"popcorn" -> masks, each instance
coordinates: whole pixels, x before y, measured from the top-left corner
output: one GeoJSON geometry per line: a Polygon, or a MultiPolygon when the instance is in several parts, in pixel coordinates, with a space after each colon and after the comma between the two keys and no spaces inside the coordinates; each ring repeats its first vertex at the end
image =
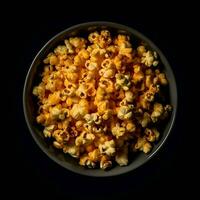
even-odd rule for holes
{"type": "Polygon", "coordinates": [[[104,170],[109,169],[115,161],[119,166],[128,165],[128,155],[130,147],[134,151],[141,151],[145,153],[149,153],[153,147],[154,142],[158,141],[160,133],[157,128],[157,122],[167,119],[172,110],[172,106],[168,104],[162,104],[159,100],[160,91],[168,82],[166,75],[158,67],[159,62],[157,53],[143,45],[133,48],[129,36],[121,34],[113,37],[108,30],[96,31],[89,34],[87,39],[80,37],[68,37],[51,52],[46,57],[43,61],[44,65],[41,81],[38,85],[34,87],[32,93],[38,100],[38,112],[35,121],[44,127],[43,134],[45,138],[51,138],[54,147],[66,153],[79,160],[79,164],[85,167],[94,168],[98,166],[104,170]]]}
{"type": "Polygon", "coordinates": [[[159,103],[155,103],[154,106],[153,111],[151,115],[151,118],[154,123],[158,121],[159,117],[160,118],[164,111],[163,106],[163,105],[159,103]]]}
{"type": "Polygon", "coordinates": [[[135,149],[139,149],[139,150],[144,152],[145,153],[149,153],[151,151],[152,147],[152,146],[145,138],[145,137],[141,138],[138,138],[137,142],[134,147],[135,149]]]}
{"type": "Polygon", "coordinates": [[[142,46],[138,46],[137,48],[137,52],[139,56],[142,56],[145,52],[146,54],[146,48],[145,47],[141,45],[142,46]]]}
{"type": "Polygon", "coordinates": [[[127,130],[123,127],[120,127],[119,124],[115,124],[117,125],[111,129],[113,130],[111,130],[113,135],[117,138],[118,138],[124,135],[126,131],[127,130]]]}
{"type": "Polygon", "coordinates": [[[67,53],[67,47],[63,45],[61,45],[57,47],[54,51],[54,53],[58,56],[66,55],[67,53]]]}
{"type": "Polygon", "coordinates": [[[64,40],[64,42],[66,46],[68,54],[73,54],[74,52],[74,50],[72,46],[69,41],[70,40],[64,40]]]}
{"type": "Polygon", "coordinates": [[[114,140],[109,140],[111,141],[107,141],[103,144],[100,144],[99,147],[100,152],[103,154],[107,154],[109,156],[115,155],[114,154],[116,150],[115,149],[115,144],[114,140]]]}
{"type": "Polygon", "coordinates": [[[128,106],[123,106],[119,107],[119,110],[117,114],[117,117],[122,120],[126,120],[131,118],[132,116],[132,110],[134,106],[132,105],[126,105],[128,106]]]}
{"type": "Polygon", "coordinates": [[[100,163],[100,168],[104,170],[105,170],[111,167],[112,165],[112,161],[108,159],[110,158],[105,155],[104,154],[101,158],[100,163]]]}
{"type": "Polygon", "coordinates": [[[115,86],[117,90],[121,88],[126,91],[129,90],[129,89],[131,85],[130,79],[130,75],[116,74],[115,77],[116,77],[116,81],[115,86]]]}
{"type": "Polygon", "coordinates": [[[146,51],[148,52],[143,53],[143,57],[141,58],[141,62],[145,64],[145,65],[149,67],[153,65],[154,59],[154,58],[151,51],[146,51]]]}
{"type": "Polygon", "coordinates": [[[91,133],[88,133],[84,131],[85,132],[83,132],[76,138],[75,142],[76,146],[84,145],[84,144],[92,142],[95,138],[95,135],[91,133]]]}
{"type": "Polygon", "coordinates": [[[79,147],[74,144],[70,145],[67,145],[63,147],[63,152],[66,153],[70,154],[72,157],[77,158],[78,158],[80,154],[80,150],[79,147]]]}
{"type": "Polygon", "coordinates": [[[145,131],[146,139],[150,142],[156,142],[154,141],[158,140],[160,134],[156,128],[151,128],[153,129],[146,128],[145,131]]]}
{"type": "Polygon", "coordinates": [[[126,91],[125,94],[125,100],[130,103],[132,103],[134,99],[134,95],[133,92],[129,91],[126,91]]]}
{"type": "Polygon", "coordinates": [[[125,146],[121,147],[120,151],[117,152],[115,158],[116,162],[121,166],[126,166],[128,163],[128,145],[123,145],[125,146]]]}
{"type": "Polygon", "coordinates": [[[95,168],[96,166],[95,162],[94,162],[91,160],[90,159],[88,155],[84,155],[80,157],[80,159],[79,164],[83,166],[87,166],[89,168],[95,168]]]}
{"type": "Polygon", "coordinates": [[[142,119],[139,120],[140,123],[143,128],[148,126],[148,125],[151,121],[151,115],[148,113],[146,111],[143,115],[142,119]]]}

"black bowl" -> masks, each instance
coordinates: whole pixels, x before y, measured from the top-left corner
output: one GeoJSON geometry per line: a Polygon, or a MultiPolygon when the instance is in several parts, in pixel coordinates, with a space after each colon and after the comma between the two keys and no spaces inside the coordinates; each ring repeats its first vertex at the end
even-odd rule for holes
{"type": "Polygon", "coordinates": [[[132,28],[119,24],[108,22],[88,22],[70,27],[58,34],[45,44],[43,48],[39,52],[36,56],[31,65],[26,78],[24,86],[23,97],[23,105],[25,117],[28,127],[35,141],[38,145],[49,157],[60,165],[71,171],[84,175],[91,176],[101,177],[112,176],[122,174],[133,170],[142,165],[152,158],[158,151],[165,142],[171,131],[174,123],[177,109],[177,89],[174,75],[170,66],[167,60],[163,54],[157,46],[146,37],[137,31],[132,28]],[[129,165],[124,167],[116,166],[106,172],[100,169],[87,169],[79,165],[78,164],[77,160],[59,150],[55,149],[44,137],[42,132],[42,128],[37,124],[35,120],[37,109],[37,105],[35,100],[32,94],[32,90],[35,85],[39,83],[39,73],[43,70],[42,65],[43,60],[49,52],[59,44],[66,38],[72,36],[86,36],[90,32],[103,29],[106,29],[110,30],[114,34],[121,33],[128,34],[133,41],[133,43],[138,40],[143,41],[148,44],[151,49],[155,50],[158,54],[162,63],[163,67],[169,81],[168,94],[170,103],[173,107],[173,111],[169,120],[168,120],[161,133],[161,137],[158,143],[154,145],[152,151],[147,155],[143,153],[137,153],[134,157],[130,159],[129,165]]]}

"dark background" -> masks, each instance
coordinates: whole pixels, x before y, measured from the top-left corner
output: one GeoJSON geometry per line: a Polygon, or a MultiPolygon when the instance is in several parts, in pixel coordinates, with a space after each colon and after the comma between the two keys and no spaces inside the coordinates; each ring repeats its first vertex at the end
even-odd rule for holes
{"type": "Polygon", "coordinates": [[[14,96],[8,91],[8,103],[10,104],[8,112],[13,125],[9,127],[12,136],[11,141],[13,144],[10,149],[11,151],[9,159],[10,163],[8,167],[8,187],[13,189],[7,194],[12,193],[17,196],[24,196],[27,191],[32,196],[44,195],[42,196],[72,197],[92,197],[96,199],[98,197],[128,197],[143,196],[147,195],[153,197],[158,193],[172,196],[173,193],[182,194],[188,193],[189,186],[195,177],[191,171],[192,166],[191,162],[187,162],[189,153],[188,148],[188,135],[189,127],[187,121],[189,98],[187,98],[187,93],[189,89],[187,71],[190,60],[186,60],[187,50],[190,46],[188,42],[189,35],[194,31],[192,24],[188,22],[188,12],[191,12],[190,7],[185,4],[185,8],[171,4],[162,2],[162,4],[151,7],[145,3],[141,5],[132,5],[124,2],[124,6],[117,2],[108,8],[106,2],[93,2],[91,10],[87,5],[77,4],[78,8],[74,5],[64,5],[60,2],[54,2],[51,8],[37,4],[33,6],[27,3],[24,9],[18,10],[10,10],[13,16],[8,24],[8,28],[14,26],[15,30],[9,39],[14,47],[14,56],[10,57],[10,62],[13,62],[12,67],[13,73],[11,74],[12,86],[14,89],[14,96]],[[171,65],[177,81],[179,102],[178,105],[178,112],[174,128],[164,147],[161,150],[153,159],[133,172],[116,177],[106,178],[92,178],[74,174],[59,166],[47,157],[39,148],[33,140],[26,125],[23,113],[22,102],[22,93],[25,76],[34,57],[43,45],[52,37],[69,26],[84,22],[97,20],[115,22],[130,26],[143,33],[153,41],[161,50],[165,54],[171,65]]]}

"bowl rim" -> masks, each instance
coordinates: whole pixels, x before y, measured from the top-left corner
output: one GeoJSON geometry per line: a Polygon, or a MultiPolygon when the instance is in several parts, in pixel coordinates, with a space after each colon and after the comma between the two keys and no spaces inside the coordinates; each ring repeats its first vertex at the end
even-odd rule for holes
{"type": "Polygon", "coordinates": [[[58,33],[46,42],[38,52],[34,58],[28,70],[25,80],[23,90],[23,110],[25,118],[26,123],[31,134],[36,143],[45,154],[52,160],[61,166],[70,171],[76,174],[78,174],[93,177],[105,177],[116,176],[127,173],[131,171],[133,171],[146,163],[156,155],[163,146],[171,132],[174,126],[176,117],[177,116],[178,102],[178,93],[177,88],[176,79],[170,64],[169,63],[165,56],[159,48],[147,37],[140,32],[131,27],[118,23],[106,21],[92,21],[90,22],[80,23],[69,27],[58,33]],[[27,109],[26,104],[27,106],[26,98],[27,82],[28,82],[31,71],[38,57],[48,45],[58,37],[66,32],[71,31],[75,29],[81,27],[85,27],[92,26],[108,26],[108,27],[120,29],[125,30],[136,36],[142,40],[148,43],[148,45],[154,49],[160,56],[161,57],[162,55],[162,62],[165,62],[164,66],[167,67],[173,77],[174,85],[173,85],[175,93],[175,99],[174,103],[173,112],[170,118],[171,118],[171,122],[170,122],[168,130],[162,141],[157,147],[154,151],[152,151],[148,157],[143,161],[134,167],[130,168],[127,168],[127,170],[119,170],[118,174],[117,172],[111,174],[106,172],[100,175],[98,174],[88,173],[89,171],[84,169],[83,167],[83,170],[76,170],[63,164],[63,162],[59,160],[56,156],[51,155],[45,147],[40,143],[35,134],[35,133],[31,127],[30,124],[29,118],[27,113],[27,109]]]}

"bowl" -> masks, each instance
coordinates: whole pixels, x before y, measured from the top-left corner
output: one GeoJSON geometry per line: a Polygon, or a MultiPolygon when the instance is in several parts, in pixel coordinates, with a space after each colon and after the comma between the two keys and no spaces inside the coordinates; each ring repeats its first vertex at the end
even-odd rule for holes
{"type": "Polygon", "coordinates": [[[87,22],[89,23],[84,23],[73,26],[66,29],[55,36],[46,43],[38,53],[34,59],[27,74],[25,81],[23,93],[23,106],[25,118],[27,124],[31,134],[33,138],[37,144],[46,155],[61,166],[76,173],[89,176],[102,177],[119,175],[134,170],[148,161],[156,154],[166,141],[167,138],[172,130],[173,125],[175,121],[176,114],[177,108],[177,89],[174,75],[172,70],[166,58],[161,51],[155,44],[142,34],[134,29],[120,24],[109,22],[87,22]],[[53,147],[53,145],[46,141],[43,135],[41,127],[37,124],[35,120],[37,109],[37,105],[33,97],[32,92],[33,87],[39,82],[39,75],[43,69],[41,66],[42,62],[46,55],[62,41],[67,37],[76,36],[86,36],[90,32],[103,29],[107,29],[111,31],[111,33],[118,33],[125,34],[129,35],[131,39],[137,40],[141,40],[148,44],[149,48],[155,50],[158,54],[162,63],[164,72],[165,72],[169,81],[168,92],[169,103],[173,106],[173,110],[170,117],[163,128],[160,139],[154,146],[152,150],[149,154],[140,153],[136,154],[133,158],[131,158],[128,165],[123,167],[115,166],[109,170],[105,171],[101,169],[87,169],[79,165],[78,164],[77,160],[68,155],[67,155],[53,147]]]}

